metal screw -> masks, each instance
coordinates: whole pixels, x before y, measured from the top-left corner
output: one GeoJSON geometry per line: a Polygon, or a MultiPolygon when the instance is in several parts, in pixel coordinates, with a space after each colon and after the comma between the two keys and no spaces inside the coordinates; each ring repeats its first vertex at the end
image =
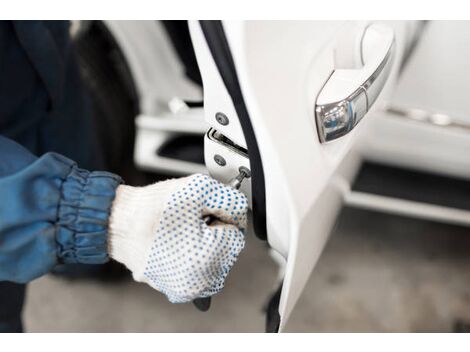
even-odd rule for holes
{"type": "Polygon", "coordinates": [[[221,156],[217,154],[215,155],[214,156],[214,161],[220,166],[225,166],[226,164],[226,160],[221,156]]]}
{"type": "Polygon", "coordinates": [[[240,166],[239,168],[239,172],[244,174],[245,179],[246,178],[250,178],[251,176],[251,171],[247,168],[243,166],[240,166]]]}
{"type": "Polygon", "coordinates": [[[227,116],[224,114],[220,112],[219,112],[217,113],[216,113],[215,117],[218,123],[224,126],[228,125],[229,124],[229,120],[227,116]]]}

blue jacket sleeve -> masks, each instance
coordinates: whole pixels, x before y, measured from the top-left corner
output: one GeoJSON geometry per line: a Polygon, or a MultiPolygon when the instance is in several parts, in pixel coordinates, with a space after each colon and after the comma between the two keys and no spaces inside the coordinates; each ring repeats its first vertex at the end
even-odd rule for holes
{"type": "Polygon", "coordinates": [[[108,261],[107,246],[107,235],[108,219],[116,188],[122,180],[118,176],[105,172],[91,172],[79,169],[73,161],[54,153],[48,153],[38,159],[15,142],[0,136],[0,281],[27,282],[48,272],[58,263],[81,263],[98,264],[108,261]]]}

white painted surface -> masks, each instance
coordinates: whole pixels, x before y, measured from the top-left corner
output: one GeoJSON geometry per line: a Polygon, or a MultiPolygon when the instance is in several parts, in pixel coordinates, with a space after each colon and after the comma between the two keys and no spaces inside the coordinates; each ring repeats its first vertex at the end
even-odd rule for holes
{"type": "MultiPolygon", "coordinates": [[[[330,22],[251,21],[247,22],[225,22],[224,26],[235,63],[244,97],[260,148],[265,175],[266,189],[268,238],[270,245],[287,259],[286,272],[280,306],[282,330],[323,248],[342,202],[344,188],[335,175],[362,128],[361,124],[350,134],[332,143],[321,145],[318,139],[313,113],[315,98],[332,72],[328,60],[317,60],[325,50],[333,50],[332,44],[337,34],[350,30],[354,23],[330,22]]],[[[207,48],[198,42],[203,40],[196,22],[191,27],[198,59],[203,61],[201,67],[202,75],[211,81],[220,79],[214,72],[214,65],[207,56],[207,48]]],[[[401,57],[404,45],[405,26],[400,22],[387,23],[394,29],[397,40],[397,58],[401,57]]],[[[209,104],[226,101],[227,97],[221,99],[218,95],[205,94],[205,102],[209,104]]],[[[389,93],[397,73],[398,59],[392,71],[385,95],[389,93]]],[[[236,131],[232,137],[229,130],[222,132],[235,141],[236,131]]],[[[218,94],[227,92],[218,89],[218,94]]]]}
{"type": "Polygon", "coordinates": [[[201,88],[185,77],[184,69],[160,21],[104,21],[120,46],[131,70],[139,97],[141,114],[153,114],[167,109],[168,102],[175,97],[189,100],[200,101],[202,96],[201,88]]]}
{"type": "Polygon", "coordinates": [[[430,21],[425,29],[413,55],[403,73],[393,99],[394,104],[420,108],[428,110],[446,113],[452,116],[460,118],[470,123],[470,106],[468,97],[470,74],[470,21],[430,21]]]}
{"type": "MultiPolygon", "coordinates": [[[[390,105],[402,108],[416,108],[435,113],[439,113],[443,118],[465,123],[470,123],[470,107],[468,96],[468,83],[470,79],[470,21],[429,21],[400,79],[390,105]]],[[[470,161],[468,155],[470,148],[470,134],[468,129],[434,125],[418,122],[388,113],[379,112],[370,121],[370,130],[364,136],[363,154],[365,158],[384,163],[462,178],[470,178],[470,161]]]]}

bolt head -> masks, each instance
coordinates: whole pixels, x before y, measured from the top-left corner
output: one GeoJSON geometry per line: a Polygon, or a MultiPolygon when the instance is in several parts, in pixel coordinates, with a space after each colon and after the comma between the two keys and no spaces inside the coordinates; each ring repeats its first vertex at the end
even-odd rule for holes
{"type": "Polygon", "coordinates": [[[221,156],[217,154],[215,155],[214,156],[214,161],[220,166],[225,166],[226,164],[226,160],[221,156]]]}
{"type": "Polygon", "coordinates": [[[215,116],[217,122],[222,125],[225,126],[229,124],[229,120],[227,116],[224,114],[220,112],[217,112],[215,116]]]}

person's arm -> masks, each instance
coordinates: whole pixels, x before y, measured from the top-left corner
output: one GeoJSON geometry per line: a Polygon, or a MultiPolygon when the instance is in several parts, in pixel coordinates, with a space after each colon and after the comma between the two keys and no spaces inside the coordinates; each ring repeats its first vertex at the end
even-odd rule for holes
{"type": "Polygon", "coordinates": [[[238,257],[245,244],[243,230],[246,225],[248,202],[243,194],[205,175],[196,175],[160,182],[144,187],[120,185],[121,180],[118,176],[105,172],[91,172],[79,169],[73,161],[54,153],[48,153],[38,159],[16,143],[0,136],[0,281],[27,282],[46,273],[58,263],[80,263],[97,264],[106,262],[110,257],[126,265],[132,273],[135,280],[145,283],[165,294],[171,302],[187,302],[199,297],[208,297],[223,289],[225,279],[238,257]],[[209,216],[215,220],[208,224],[203,220],[209,216]]]}
{"type": "Polygon", "coordinates": [[[32,280],[48,272],[58,263],[78,263],[99,264],[108,261],[107,242],[108,220],[116,189],[122,180],[117,176],[106,172],[91,172],[79,169],[73,161],[54,153],[48,153],[38,159],[15,142],[0,136],[0,281],[9,281],[24,283],[32,280]]]}

